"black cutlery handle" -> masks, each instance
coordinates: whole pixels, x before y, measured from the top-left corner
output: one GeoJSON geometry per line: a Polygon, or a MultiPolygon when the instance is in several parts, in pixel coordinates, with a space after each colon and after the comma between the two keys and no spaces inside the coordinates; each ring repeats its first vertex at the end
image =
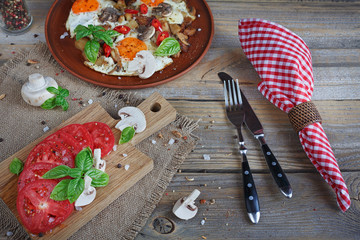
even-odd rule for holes
{"type": "Polygon", "coordinates": [[[287,197],[291,198],[292,194],[292,192],[290,184],[288,180],[279,163],[267,144],[263,144],[261,147],[268,166],[273,177],[276,183],[283,193],[287,197]]]}
{"type": "MultiPolygon", "coordinates": [[[[253,216],[261,214],[260,213],[260,208],[259,201],[255,185],[251,171],[248,163],[246,159],[246,155],[243,155],[243,158],[242,167],[243,183],[244,193],[246,208],[250,218],[252,218],[250,215],[251,213],[253,216]]],[[[259,219],[256,219],[255,222],[251,219],[254,223],[257,223],[259,219]]]]}

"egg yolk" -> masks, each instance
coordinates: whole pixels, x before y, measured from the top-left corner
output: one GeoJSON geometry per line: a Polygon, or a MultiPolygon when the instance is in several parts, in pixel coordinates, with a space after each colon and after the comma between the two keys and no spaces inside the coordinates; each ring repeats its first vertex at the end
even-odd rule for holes
{"type": "Polygon", "coordinates": [[[142,41],[136,38],[130,37],[123,39],[117,46],[120,56],[125,59],[133,60],[138,52],[143,50],[147,50],[147,45],[142,41]]]}
{"type": "Polygon", "coordinates": [[[91,12],[97,10],[99,7],[99,2],[96,0],[77,0],[73,3],[72,8],[73,13],[77,14],[85,12],[91,12]]]}
{"type": "Polygon", "coordinates": [[[149,6],[153,7],[157,6],[161,3],[165,1],[163,0],[141,0],[142,2],[149,6]]]}

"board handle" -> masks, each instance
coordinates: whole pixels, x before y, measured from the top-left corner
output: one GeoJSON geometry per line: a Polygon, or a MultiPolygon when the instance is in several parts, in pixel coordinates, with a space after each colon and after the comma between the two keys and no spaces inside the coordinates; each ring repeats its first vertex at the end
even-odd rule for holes
{"type": "Polygon", "coordinates": [[[136,134],[130,142],[133,146],[139,143],[154,133],[158,131],[169,124],[175,120],[176,116],[176,111],[174,107],[172,107],[170,103],[157,92],[154,92],[153,94],[141,103],[138,107],[144,114],[146,118],[147,126],[145,130],[140,134],[136,134]]]}

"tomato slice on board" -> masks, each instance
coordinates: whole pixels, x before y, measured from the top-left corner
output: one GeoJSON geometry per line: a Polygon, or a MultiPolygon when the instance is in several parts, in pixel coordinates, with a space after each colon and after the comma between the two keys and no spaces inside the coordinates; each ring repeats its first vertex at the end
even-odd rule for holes
{"type": "Polygon", "coordinates": [[[73,152],[68,148],[60,142],[55,140],[47,140],[49,141],[44,141],[40,143],[33,148],[29,154],[25,163],[24,168],[26,168],[34,164],[39,162],[52,163],[58,165],[66,165],[74,169],[75,164],[74,162],[75,156],[73,152]]]}
{"type": "Polygon", "coordinates": [[[34,234],[45,233],[49,231],[61,223],[73,212],[74,206],[68,200],[62,201],[57,201],[50,199],[51,192],[58,182],[54,180],[39,179],[26,185],[19,193],[17,199],[16,206],[17,204],[17,210],[22,223],[30,232],[34,234]]]}
{"type": "MultiPolygon", "coordinates": [[[[17,186],[18,192],[22,190],[22,188],[26,186],[26,185],[39,179],[43,179],[40,177],[42,176],[48,171],[57,166],[57,164],[47,163],[39,162],[41,163],[36,163],[24,169],[21,173],[19,177],[18,184],[17,186]]],[[[63,178],[59,179],[54,179],[55,181],[60,182],[63,178]]],[[[71,177],[66,177],[69,178],[71,177]]]]}
{"type": "Polygon", "coordinates": [[[75,139],[80,145],[82,149],[87,147],[91,147],[89,148],[93,149],[93,141],[92,137],[85,127],[83,125],[79,124],[72,124],[68,125],[59,130],[59,131],[64,132],[71,135],[71,136],[75,138],[75,139]]]}
{"type": "Polygon", "coordinates": [[[76,156],[76,154],[82,150],[82,148],[79,142],[77,142],[75,138],[71,135],[63,131],[58,131],[44,139],[43,143],[44,142],[51,141],[55,141],[59,142],[63,145],[68,149],[76,156]]]}
{"type": "Polygon", "coordinates": [[[92,137],[94,142],[94,149],[100,148],[101,150],[101,157],[102,157],[108,154],[112,149],[115,141],[114,136],[110,128],[107,124],[100,122],[91,122],[83,124],[87,130],[88,130],[92,137]]]}

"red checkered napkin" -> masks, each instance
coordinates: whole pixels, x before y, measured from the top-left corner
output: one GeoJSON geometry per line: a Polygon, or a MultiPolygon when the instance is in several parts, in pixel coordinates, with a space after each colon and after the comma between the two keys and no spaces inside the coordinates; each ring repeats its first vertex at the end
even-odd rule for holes
{"type": "MultiPolygon", "coordinates": [[[[262,80],[258,86],[258,90],[271,102],[276,106],[287,113],[295,106],[304,102],[311,100],[313,89],[313,82],[312,63],[310,51],[304,41],[294,33],[278,24],[260,19],[243,19],[239,21],[238,30],[240,42],[243,50],[248,58],[252,63],[262,80]]],[[[321,123],[313,123],[300,131],[299,134],[300,141],[308,157],[324,179],[334,190],[336,194],[338,204],[342,211],[346,211],[350,206],[350,199],[348,190],[342,176],[326,135],[322,127],[321,123]]]]}

